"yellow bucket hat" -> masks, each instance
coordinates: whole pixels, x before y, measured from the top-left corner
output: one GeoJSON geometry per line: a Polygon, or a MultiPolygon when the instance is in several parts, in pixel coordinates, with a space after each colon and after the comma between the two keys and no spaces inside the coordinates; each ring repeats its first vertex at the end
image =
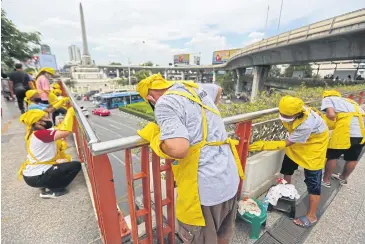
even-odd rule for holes
{"type": "Polygon", "coordinates": [[[27,96],[25,97],[29,100],[35,95],[39,93],[37,90],[28,90],[25,95],[27,96]]]}
{"type": "Polygon", "coordinates": [[[323,98],[333,96],[337,97],[341,97],[341,93],[335,90],[327,90],[323,92],[322,97],[323,98]]]}
{"type": "Polygon", "coordinates": [[[44,67],[40,69],[36,77],[37,79],[42,72],[46,72],[52,75],[56,74],[55,73],[55,70],[53,68],[49,67],[44,67]]]}
{"type": "Polygon", "coordinates": [[[291,116],[292,116],[299,113],[304,111],[304,102],[300,98],[289,96],[286,96],[282,97],[279,103],[279,112],[284,115],[291,116]]]}
{"type": "Polygon", "coordinates": [[[170,87],[174,84],[174,82],[164,79],[161,74],[155,74],[153,75],[148,77],[140,81],[137,85],[136,89],[143,99],[147,101],[147,98],[149,89],[153,89],[158,90],[166,89],[170,87]]]}

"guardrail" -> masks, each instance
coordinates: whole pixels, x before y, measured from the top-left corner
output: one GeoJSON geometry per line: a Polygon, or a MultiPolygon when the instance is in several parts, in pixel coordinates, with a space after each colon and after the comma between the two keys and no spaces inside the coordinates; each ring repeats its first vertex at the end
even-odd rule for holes
{"type": "MultiPolygon", "coordinates": [[[[86,166],[91,185],[93,198],[103,242],[108,244],[121,243],[122,238],[131,237],[133,243],[153,243],[154,238],[161,244],[166,237],[169,243],[175,243],[175,220],[174,197],[174,180],[170,165],[173,160],[166,160],[162,165],[159,156],[152,152],[152,162],[150,162],[150,151],[147,143],[138,136],[134,136],[102,142],[98,139],[74,98],[70,97],[72,103],[75,109],[76,116],[74,126],[74,130],[79,158],[86,166]],[[126,180],[128,188],[128,199],[131,223],[131,230],[127,225],[122,214],[117,207],[112,168],[107,153],[121,151],[123,149],[125,153],[126,180]],[[135,204],[136,198],[134,184],[138,180],[142,180],[143,208],[137,210],[135,204]],[[141,171],[136,173],[133,169],[132,158],[132,151],[136,148],[141,148],[141,171]],[[145,238],[141,241],[138,233],[137,218],[144,218],[145,238]],[[154,201],[154,210],[151,205],[151,171],[152,170],[154,201]],[[167,219],[163,215],[163,206],[167,207],[167,219]],[[165,180],[161,180],[161,173],[165,173],[165,180]],[[156,225],[156,231],[154,235],[153,226],[154,221],[156,225]],[[151,220],[155,211],[155,221],[151,220]],[[163,183],[166,190],[162,191],[163,183]]],[[[224,125],[234,127],[232,134],[239,140],[238,151],[244,171],[248,155],[248,146],[253,133],[253,140],[272,138],[274,132],[282,136],[283,131],[277,120],[268,121],[252,125],[252,121],[264,116],[278,113],[278,107],[265,110],[224,118],[224,125]],[[265,126],[271,128],[271,134],[261,133],[265,126]],[[276,122],[276,127],[272,130],[272,124],[276,122]]],[[[356,99],[362,105],[365,91],[358,91],[347,96],[352,99],[356,99]]],[[[60,83],[65,96],[71,94],[66,86],[60,83]]],[[[237,195],[241,196],[242,186],[241,180],[237,195]]],[[[308,102],[315,105],[320,101],[308,102]]]]}
{"type": "Polygon", "coordinates": [[[334,34],[339,30],[346,28],[349,26],[354,26],[354,29],[365,29],[365,8],[352,12],[348,13],[305,26],[297,29],[286,32],[280,34],[249,45],[241,49],[231,56],[230,60],[226,61],[229,63],[229,61],[241,56],[266,49],[290,44],[291,43],[299,41],[303,41],[312,38],[316,38],[320,36],[334,34]]]}

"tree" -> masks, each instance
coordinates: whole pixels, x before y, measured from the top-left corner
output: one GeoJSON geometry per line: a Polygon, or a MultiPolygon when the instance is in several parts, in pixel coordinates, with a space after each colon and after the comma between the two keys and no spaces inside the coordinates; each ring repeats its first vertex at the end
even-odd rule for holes
{"type": "Polygon", "coordinates": [[[141,70],[135,73],[135,78],[136,76],[137,82],[138,82],[150,76],[150,71],[146,70],[142,69],[144,70],[141,70]]]}
{"type": "Polygon", "coordinates": [[[32,58],[32,56],[39,53],[40,49],[39,47],[41,43],[40,34],[39,32],[24,32],[20,31],[14,23],[6,17],[6,12],[2,9],[1,16],[1,56],[2,60],[6,65],[9,68],[14,66],[14,59],[21,61],[25,61],[32,58]]]}
{"type": "Polygon", "coordinates": [[[287,77],[292,77],[295,70],[296,71],[304,71],[304,73],[303,78],[310,77],[312,77],[312,68],[310,64],[304,64],[306,65],[301,65],[293,66],[295,65],[290,65],[285,69],[284,76],[287,77]]]}
{"type": "Polygon", "coordinates": [[[113,79],[113,82],[118,85],[123,86],[128,85],[128,79],[123,77],[119,78],[113,79]]]}
{"type": "Polygon", "coordinates": [[[119,62],[111,62],[110,65],[121,65],[121,63],[119,62]]]}
{"type": "Polygon", "coordinates": [[[223,76],[219,76],[218,75],[217,80],[219,84],[222,88],[225,94],[227,94],[231,93],[235,91],[235,87],[236,83],[234,79],[233,75],[231,71],[226,71],[224,75],[223,76]]]}
{"type": "Polygon", "coordinates": [[[150,61],[148,61],[144,63],[143,62],[142,66],[153,66],[153,63],[150,61]]]}
{"type": "Polygon", "coordinates": [[[274,77],[280,77],[281,73],[280,67],[279,69],[276,65],[272,65],[269,72],[269,76],[274,77]]]}
{"type": "Polygon", "coordinates": [[[68,78],[65,82],[65,84],[67,87],[74,88],[76,83],[75,80],[69,79],[68,78]]]}
{"type": "Polygon", "coordinates": [[[33,73],[36,72],[36,69],[28,67],[23,70],[27,73],[31,73],[29,72],[33,73]]]}

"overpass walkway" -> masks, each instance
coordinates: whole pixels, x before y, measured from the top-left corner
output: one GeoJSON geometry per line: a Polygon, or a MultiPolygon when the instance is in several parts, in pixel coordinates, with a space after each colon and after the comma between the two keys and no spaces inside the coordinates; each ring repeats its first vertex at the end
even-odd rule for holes
{"type": "MultiPolygon", "coordinates": [[[[39,190],[26,185],[23,180],[18,180],[17,176],[17,172],[26,155],[26,151],[24,138],[25,132],[25,126],[18,121],[20,114],[15,102],[3,102],[2,107],[1,160],[1,243],[30,244],[28,243],[51,244],[91,244],[102,243],[96,217],[85,180],[83,172],[78,175],[69,187],[69,193],[57,199],[41,199],[39,196],[39,190]]],[[[69,142],[71,154],[75,155],[76,151],[74,146],[70,145],[71,141],[69,142]]]]}
{"type": "MultiPolygon", "coordinates": [[[[110,212],[118,213],[116,209],[108,206],[116,206],[116,201],[106,204],[105,191],[94,191],[97,195],[96,209],[100,209],[97,213],[102,224],[101,231],[105,235],[101,237],[93,205],[86,184],[88,180],[82,171],[69,186],[70,193],[59,198],[46,200],[39,197],[39,190],[27,186],[24,182],[17,179],[17,171],[26,154],[24,142],[25,127],[18,121],[19,113],[15,103],[5,101],[2,105],[3,110],[1,143],[2,149],[1,159],[2,173],[1,198],[2,202],[1,221],[2,243],[41,243],[89,244],[102,243],[122,243],[121,236],[129,235],[125,243],[131,243],[133,238],[138,239],[138,243],[159,243],[156,239],[165,239],[164,243],[182,243],[174,233],[174,210],[173,205],[168,205],[167,215],[162,211],[162,206],[173,202],[173,190],[168,185],[172,185],[171,172],[166,171],[166,181],[154,181],[153,185],[154,197],[150,197],[145,193],[141,210],[133,209],[131,212],[132,216],[126,216],[129,232],[122,225],[123,221],[117,222],[118,233],[116,238],[110,238],[110,229],[115,227],[114,222],[110,223],[110,212]],[[145,214],[149,220],[137,226],[133,221],[145,214]],[[165,192],[158,190],[166,184],[165,192]],[[166,195],[168,197],[162,200],[162,195],[166,195]]],[[[339,187],[338,182],[333,181],[331,189],[322,188],[323,192],[318,213],[319,221],[314,227],[307,229],[295,226],[287,216],[277,211],[269,212],[266,228],[262,229],[260,238],[256,240],[249,240],[250,225],[237,218],[235,234],[230,243],[234,244],[253,243],[259,244],[268,243],[272,244],[317,243],[343,243],[350,244],[363,243],[365,236],[365,231],[362,227],[365,219],[365,156],[362,156],[358,166],[350,177],[348,186],[339,187]]],[[[303,170],[298,170],[293,177],[293,182],[302,198],[297,201],[296,216],[302,216],[306,211],[308,203],[303,170]]],[[[92,155],[85,153],[90,171],[99,163],[92,155]]],[[[72,156],[76,156],[76,147],[71,138],[69,143],[72,156]]],[[[93,187],[101,188],[100,179],[94,178],[91,183],[93,187]]],[[[133,178],[142,177],[146,178],[150,172],[145,168],[146,174],[136,173],[133,178]]],[[[156,179],[160,179],[160,171],[155,168],[151,170],[153,175],[158,174],[156,179]]],[[[338,164],[337,172],[341,171],[345,161],[341,160],[338,164]]],[[[134,202],[134,191],[130,189],[129,194],[130,201],[134,202]]],[[[148,152],[143,145],[142,158],[146,157],[148,152]]],[[[95,178],[106,172],[96,171],[95,178]]],[[[153,155],[154,164],[160,164],[153,155]]],[[[107,167],[107,162],[103,161],[103,168],[107,167]]],[[[126,168],[131,163],[126,159],[126,168]]],[[[126,155],[130,155],[130,151],[126,148],[126,155]]],[[[144,187],[149,188],[148,179],[144,187]]],[[[109,179],[108,184],[114,184],[109,179]]],[[[162,166],[165,170],[169,168],[162,166]]]]}

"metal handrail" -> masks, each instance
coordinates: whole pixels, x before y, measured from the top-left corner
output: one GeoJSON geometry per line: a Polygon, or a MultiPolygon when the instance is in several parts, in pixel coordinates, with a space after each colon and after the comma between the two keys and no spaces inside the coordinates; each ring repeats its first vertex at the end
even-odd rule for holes
{"type": "MultiPolygon", "coordinates": [[[[92,154],[96,156],[97,155],[101,155],[107,153],[111,153],[122,150],[134,148],[139,147],[143,145],[148,145],[148,142],[143,139],[140,136],[136,135],[135,136],[131,136],[123,138],[106,141],[102,142],[94,143],[90,145],[92,154]]],[[[278,107],[254,112],[241,114],[229,117],[223,118],[224,125],[229,125],[247,121],[251,121],[259,118],[265,116],[273,114],[280,112],[279,111],[278,107]]],[[[307,104],[311,104],[321,102],[321,100],[312,100],[314,101],[304,102],[307,104]]],[[[343,93],[343,97],[352,94],[351,92],[347,93],[343,93]]]]}
{"type": "Polygon", "coordinates": [[[68,96],[69,97],[73,107],[75,111],[76,119],[80,122],[77,124],[81,125],[81,127],[85,135],[89,145],[95,143],[100,142],[100,141],[94,132],[92,128],[88,122],[81,109],[78,105],[75,99],[69,89],[63,81],[61,80],[62,85],[68,96]]]}

